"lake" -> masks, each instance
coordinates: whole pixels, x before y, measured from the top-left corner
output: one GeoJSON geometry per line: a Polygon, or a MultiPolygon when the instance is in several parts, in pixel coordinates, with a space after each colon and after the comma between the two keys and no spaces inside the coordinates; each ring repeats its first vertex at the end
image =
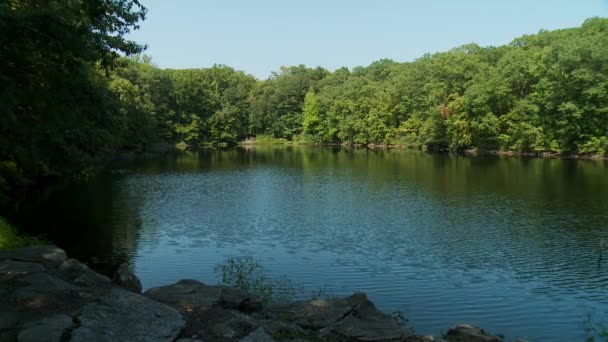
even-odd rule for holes
{"type": "Polygon", "coordinates": [[[384,312],[403,311],[417,332],[437,334],[456,323],[470,323],[510,338],[524,338],[534,341],[583,341],[586,335],[583,325],[588,321],[608,323],[608,250],[601,259],[598,243],[602,237],[608,242],[608,162],[602,161],[546,159],[488,156],[473,157],[394,150],[375,150],[340,148],[259,148],[174,152],[163,156],[113,163],[111,171],[89,181],[42,193],[21,207],[17,224],[32,232],[46,230],[49,239],[68,251],[68,255],[84,260],[97,269],[110,273],[120,262],[130,262],[146,288],[167,284],[188,277],[211,283],[219,282],[213,267],[231,257],[252,257],[264,266],[270,276],[288,278],[306,290],[325,288],[328,293],[341,295],[363,290],[384,312]]]}

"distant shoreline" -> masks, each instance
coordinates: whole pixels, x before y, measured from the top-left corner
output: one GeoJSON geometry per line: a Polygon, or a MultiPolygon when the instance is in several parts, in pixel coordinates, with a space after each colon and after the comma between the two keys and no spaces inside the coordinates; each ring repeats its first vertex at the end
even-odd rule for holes
{"type": "MultiPolygon", "coordinates": [[[[454,153],[470,156],[490,155],[516,157],[524,157],[550,159],[570,159],[593,160],[599,161],[608,160],[608,155],[590,154],[564,154],[552,151],[536,152],[525,152],[511,151],[491,150],[474,148],[458,151],[454,151],[454,153]]],[[[309,144],[301,144],[281,139],[276,139],[281,141],[257,143],[252,139],[240,142],[238,146],[246,147],[265,146],[298,146],[321,147],[341,147],[362,148],[375,150],[390,149],[397,149],[425,151],[420,149],[410,148],[397,144],[369,144],[337,143],[309,144]]],[[[451,152],[447,149],[427,149],[428,152],[451,152]]]]}

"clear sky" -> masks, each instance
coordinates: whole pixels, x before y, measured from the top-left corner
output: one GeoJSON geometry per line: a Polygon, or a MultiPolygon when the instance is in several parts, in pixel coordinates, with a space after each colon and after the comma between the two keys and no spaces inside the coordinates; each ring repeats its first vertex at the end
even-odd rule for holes
{"type": "Polygon", "coordinates": [[[161,68],[209,67],[216,63],[223,64],[245,71],[263,79],[283,65],[321,66],[333,70],[342,66],[352,67],[369,64],[377,59],[388,58],[398,61],[410,61],[428,52],[438,52],[472,42],[485,46],[506,44],[516,37],[546,29],[550,30],[578,26],[587,18],[595,16],[608,17],[608,0],[361,0],[309,0],[303,1],[270,0],[142,0],[148,10],[148,18],[130,38],[149,45],[147,52],[161,68]]]}

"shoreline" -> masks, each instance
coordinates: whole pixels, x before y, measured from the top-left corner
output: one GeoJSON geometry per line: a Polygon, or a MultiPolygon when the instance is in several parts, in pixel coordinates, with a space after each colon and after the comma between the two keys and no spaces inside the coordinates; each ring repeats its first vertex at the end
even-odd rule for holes
{"type": "Polygon", "coordinates": [[[266,143],[256,144],[255,141],[246,141],[238,144],[237,146],[247,148],[259,146],[261,147],[272,146],[293,147],[297,146],[302,147],[334,147],[357,148],[373,150],[404,150],[419,151],[433,153],[451,153],[474,157],[476,156],[489,155],[499,156],[518,157],[545,159],[569,159],[588,160],[601,161],[608,160],[608,155],[588,154],[565,154],[552,151],[536,152],[526,152],[510,151],[492,150],[473,148],[456,151],[452,151],[442,148],[424,150],[416,148],[410,148],[397,144],[362,144],[340,143],[308,144],[295,144],[290,141],[283,143],[266,143]]]}
{"type": "Polygon", "coordinates": [[[0,340],[39,341],[159,341],[175,342],[196,341],[272,342],[279,341],[382,341],[427,342],[439,341],[502,342],[504,337],[489,334],[480,328],[464,324],[455,325],[439,337],[416,335],[404,316],[389,315],[378,310],[365,294],[360,292],[341,298],[325,298],[275,303],[266,302],[237,287],[225,285],[208,285],[192,279],[184,279],[173,284],[149,289],[142,293],[142,284],[127,264],[122,264],[111,279],[93,270],[76,259],[68,259],[64,250],[52,245],[38,245],[0,252],[0,292],[5,293],[0,299],[0,340]]]}

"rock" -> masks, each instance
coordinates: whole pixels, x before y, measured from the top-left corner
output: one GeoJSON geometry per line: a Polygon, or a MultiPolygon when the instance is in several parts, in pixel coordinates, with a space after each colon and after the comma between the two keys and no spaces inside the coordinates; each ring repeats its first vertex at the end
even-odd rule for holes
{"type": "Polygon", "coordinates": [[[112,280],[115,284],[128,290],[137,293],[141,293],[142,289],[141,283],[138,277],[133,273],[128,264],[124,263],[119,266],[119,267],[114,276],[112,280]]]}
{"type": "Polygon", "coordinates": [[[59,265],[58,270],[62,273],[70,277],[74,277],[79,274],[88,270],[89,270],[88,266],[75,259],[67,259],[59,265]]]}
{"type": "Polygon", "coordinates": [[[25,328],[18,334],[18,338],[19,342],[59,342],[62,340],[62,336],[73,326],[73,319],[69,316],[60,314],[44,318],[42,320],[35,322],[26,324],[25,328]]]}
{"type": "Polygon", "coordinates": [[[499,337],[487,334],[484,330],[470,325],[466,325],[458,325],[450,328],[444,336],[444,340],[445,339],[449,341],[476,342],[501,342],[504,340],[499,337]]]}
{"type": "Polygon", "coordinates": [[[221,290],[219,298],[217,304],[224,308],[231,309],[235,309],[244,312],[249,313],[261,310],[262,308],[262,302],[251,296],[246,292],[240,289],[233,287],[223,286],[219,286],[221,290]]]}
{"type": "Polygon", "coordinates": [[[234,309],[245,312],[253,312],[262,308],[261,302],[239,289],[220,285],[214,286],[206,285],[198,281],[186,279],[171,285],[149,289],[144,294],[153,299],[171,306],[183,312],[197,308],[204,310],[209,309],[214,305],[229,309],[234,309]]]}
{"type": "Polygon", "coordinates": [[[84,264],[75,259],[68,259],[61,264],[58,268],[58,270],[74,283],[81,286],[92,287],[108,287],[112,284],[109,278],[94,271],[84,264]]]}
{"type": "Polygon", "coordinates": [[[342,319],[333,324],[330,328],[333,334],[350,338],[355,338],[362,341],[388,340],[405,337],[412,334],[410,332],[403,329],[392,317],[377,310],[373,303],[366,298],[351,311],[342,319]]]}
{"type": "Polygon", "coordinates": [[[169,306],[159,303],[140,295],[125,290],[114,288],[97,302],[88,304],[83,307],[78,318],[80,324],[72,333],[71,341],[75,342],[102,341],[174,341],[186,323],[179,312],[169,306]]]}
{"type": "Polygon", "coordinates": [[[55,246],[49,245],[38,245],[36,246],[30,246],[8,251],[0,251],[0,260],[4,259],[8,259],[20,261],[35,262],[41,263],[48,266],[57,267],[68,258],[65,251],[55,246]]]}
{"type": "Polygon", "coordinates": [[[16,314],[7,311],[3,312],[0,312],[0,331],[13,328],[17,325],[18,321],[18,318],[16,314]]]}
{"type": "Polygon", "coordinates": [[[10,276],[11,277],[28,274],[31,273],[42,272],[46,269],[43,266],[37,263],[19,261],[9,260],[11,259],[0,262],[0,275],[10,276]]]}
{"type": "Polygon", "coordinates": [[[247,336],[241,339],[240,342],[275,342],[275,340],[264,330],[265,329],[260,327],[247,336]]]}
{"type": "Polygon", "coordinates": [[[17,333],[13,330],[2,330],[4,331],[0,331],[0,341],[5,342],[11,342],[18,341],[17,338],[17,333]]]}
{"type": "Polygon", "coordinates": [[[307,330],[316,330],[322,338],[331,340],[340,339],[367,341],[401,339],[411,335],[410,331],[403,328],[390,316],[378,311],[364,293],[357,293],[349,297],[329,301],[323,300],[317,300],[298,302],[290,304],[268,307],[268,316],[276,320],[281,320],[293,323],[307,330]]]}
{"type": "Polygon", "coordinates": [[[186,327],[180,332],[181,336],[190,336],[196,338],[203,338],[204,340],[221,341],[227,340],[235,341],[249,334],[259,326],[259,322],[250,316],[235,310],[224,309],[218,306],[215,306],[209,309],[196,309],[183,313],[186,320],[186,327]]]}
{"type": "Polygon", "coordinates": [[[291,340],[289,341],[298,340],[315,339],[316,332],[307,331],[297,325],[282,321],[274,319],[267,319],[269,320],[264,320],[259,324],[272,336],[278,340],[291,340]]]}
{"type": "Polygon", "coordinates": [[[428,335],[429,336],[411,336],[406,338],[401,342],[449,342],[443,339],[428,335]]]}
{"type": "Polygon", "coordinates": [[[11,299],[19,306],[27,310],[34,310],[36,311],[64,306],[80,297],[80,292],[78,287],[50,274],[41,272],[29,274],[19,279],[20,285],[11,295],[11,299]]]}
{"type": "MultiPolygon", "coordinates": [[[[392,317],[381,312],[370,302],[365,294],[359,293],[341,299],[301,301],[288,304],[264,306],[261,301],[241,289],[220,285],[207,285],[195,280],[183,280],[171,285],[151,289],[141,296],[141,283],[126,264],[121,265],[112,280],[96,272],[77,260],[68,258],[62,250],[53,246],[35,246],[0,253],[0,341],[174,341],[180,335],[179,342],[194,341],[219,341],[272,342],[276,340],[304,341],[378,341],[433,342],[445,341],[431,336],[415,336],[392,317]]],[[[444,337],[447,341],[502,342],[502,338],[490,335],[476,327],[460,325],[450,329],[444,337]]]]}

